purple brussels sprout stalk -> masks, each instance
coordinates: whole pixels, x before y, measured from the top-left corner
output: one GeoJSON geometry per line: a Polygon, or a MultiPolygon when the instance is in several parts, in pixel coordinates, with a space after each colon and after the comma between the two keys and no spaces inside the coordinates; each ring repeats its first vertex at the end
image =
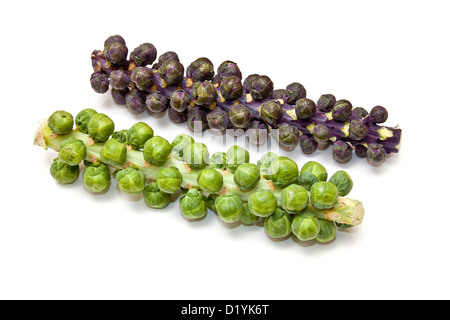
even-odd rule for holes
{"type": "Polygon", "coordinates": [[[278,127],[278,141],[280,146],[283,150],[292,151],[299,144],[300,138],[300,134],[299,130],[295,127],[291,125],[284,123],[278,127]]]}
{"type": "Polygon", "coordinates": [[[127,94],[131,91],[127,88],[126,88],[123,90],[119,90],[112,88],[111,90],[111,94],[113,99],[116,104],[121,105],[126,105],[126,98],[127,94]]]}
{"type": "Polygon", "coordinates": [[[187,121],[187,111],[179,112],[174,109],[175,108],[169,107],[168,111],[168,115],[170,120],[175,123],[183,123],[187,121]]]}
{"type": "Polygon", "coordinates": [[[315,102],[310,99],[306,98],[302,98],[298,100],[297,99],[295,106],[295,112],[298,118],[299,119],[303,120],[311,118],[317,113],[317,108],[315,102]]]}
{"type": "Polygon", "coordinates": [[[318,147],[318,142],[314,140],[312,136],[310,135],[304,134],[300,136],[299,143],[303,153],[307,154],[311,154],[315,152],[318,147]]]}
{"type": "Polygon", "coordinates": [[[272,81],[268,76],[262,75],[263,76],[258,76],[252,80],[250,86],[251,88],[250,93],[253,99],[258,100],[262,100],[268,98],[271,94],[274,88],[273,82],[272,81]]]}
{"type": "Polygon", "coordinates": [[[149,43],[143,43],[137,47],[132,51],[130,55],[130,59],[135,62],[137,66],[142,66],[144,67],[153,63],[155,60],[157,56],[157,51],[153,44],[149,43]]]}
{"type": "Polygon", "coordinates": [[[351,160],[353,151],[350,145],[346,142],[339,140],[333,143],[332,153],[333,159],[340,163],[346,163],[350,161],[351,160]]]}
{"type": "Polygon", "coordinates": [[[165,60],[159,65],[158,72],[166,83],[168,85],[175,85],[179,84],[183,81],[184,75],[184,67],[179,61],[172,59],[168,60],[165,60]]]}
{"type": "Polygon", "coordinates": [[[230,107],[228,116],[231,123],[235,128],[246,129],[248,128],[250,124],[253,119],[253,117],[252,113],[249,108],[242,104],[235,104],[230,107]]]}
{"type": "Polygon", "coordinates": [[[381,144],[376,143],[372,143],[368,146],[367,151],[367,158],[369,162],[370,163],[374,165],[379,165],[384,162],[385,158],[386,158],[386,154],[385,150],[381,144]]]}
{"type": "Polygon", "coordinates": [[[264,145],[267,141],[269,133],[269,128],[267,124],[261,121],[257,120],[253,120],[247,130],[246,133],[247,134],[249,143],[253,145],[258,146],[264,145]]]}
{"type": "Polygon", "coordinates": [[[220,84],[222,82],[223,78],[227,77],[234,76],[242,80],[242,74],[238,66],[235,62],[229,60],[225,60],[227,61],[222,62],[218,68],[217,71],[217,80],[220,84]]]}
{"type": "Polygon", "coordinates": [[[108,77],[105,73],[101,72],[96,72],[91,75],[90,81],[91,85],[91,86],[94,91],[98,93],[103,94],[107,92],[109,88],[109,81],[108,77]]]}
{"type": "Polygon", "coordinates": [[[352,114],[352,105],[349,101],[345,100],[338,100],[334,105],[332,111],[332,115],[334,120],[344,122],[348,120],[352,114]]]}
{"type": "Polygon", "coordinates": [[[204,110],[200,107],[196,106],[194,107],[188,111],[187,118],[187,122],[189,129],[193,131],[194,132],[201,132],[207,129],[208,125],[206,118],[206,114],[204,110]]]}
{"type": "Polygon", "coordinates": [[[208,80],[212,80],[214,76],[214,67],[212,63],[208,58],[203,57],[197,59],[189,65],[186,71],[186,76],[194,81],[200,81],[202,82],[208,80]]]}
{"type": "Polygon", "coordinates": [[[159,91],[155,91],[148,95],[146,99],[146,105],[149,111],[157,113],[162,112],[166,110],[168,106],[168,100],[166,96],[159,91]]]}
{"type": "Polygon", "coordinates": [[[221,80],[220,85],[220,93],[222,97],[226,100],[232,100],[237,99],[241,97],[243,93],[243,88],[240,77],[235,76],[226,76],[221,80]]]}
{"type": "Polygon", "coordinates": [[[126,101],[126,106],[129,112],[133,114],[140,114],[144,112],[146,108],[146,97],[145,93],[137,89],[133,89],[127,94],[125,99],[126,101]]]}
{"type": "Polygon", "coordinates": [[[284,101],[288,104],[292,105],[296,104],[296,101],[303,98],[306,98],[306,90],[302,84],[294,82],[286,87],[285,94],[283,98],[284,101]]]}
{"type": "Polygon", "coordinates": [[[283,115],[283,111],[281,106],[278,102],[270,100],[269,100],[262,103],[259,109],[259,117],[265,122],[269,125],[273,125],[277,124],[283,115]]]}
{"type": "Polygon", "coordinates": [[[388,116],[388,112],[387,111],[384,107],[380,106],[375,106],[370,112],[369,117],[370,121],[374,123],[383,123],[387,120],[388,116]]]}
{"type": "Polygon", "coordinates": [[[115,70],[110,73],[110,77],[111,87],[117,90],[122,90],[126,89],[129,85],[131,80],[130,79],[130,75],[126,72],[123,70],[115,70]]]}
{"type": "Polygon", "coordinates": [[[322,95],[321,95],[317,102],[317,107],[319,111],[324,112],[329,112],[333,109],[334,103],[335,105],[336,100],[335,96],[331,94],[324,94],[322,95]]]}
{"type": "Polygon", "coordinates": [[[218,132],[223,133],[228,127],[229,129],[229,123],[228,113],[220,107],[216,107],[210,112],[206,115],[206,120],[209,128],[214,132],[218,132]]]}
{"type": "Polygon", "coordinates": [[[193,92],[194,100],[195,98],[194,102],[196,105],[200,105],[209,106],[211,105],[216,101],[217,97],[217,92],[214,86],[211,82],[207,81],[203,81],[205,82],[197,82],[198,84],[193,92]]]}
{"type": "Polygon", "coordinates": [[[136,88],[142,91],[150,92],[154,82],[154,78],[152,69],[144,67],[137,67],[132,70],[131,77],[130,76],[131,81],[135,84],[136,88]]]}
{"type": "Polygon", "coordinates": [[[173,93],[170,97],[170,105],[175,111],[179,112],[183,112],[187,109],[191,102],[187,94],[184,90],[177,90],[173,92],[173,93]]]}

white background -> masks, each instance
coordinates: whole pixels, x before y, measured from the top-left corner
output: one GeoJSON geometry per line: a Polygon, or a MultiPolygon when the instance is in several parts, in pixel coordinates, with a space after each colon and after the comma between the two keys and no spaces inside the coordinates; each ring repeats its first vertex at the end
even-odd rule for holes
{"type": "MultiPolygon", "coordinates": [[[[450,281],[449,244],[450,232],[448,134],[450,56],[448,6],[446,1],[231,1],[109,1],[105,2],[15,1],[3,5],[0,23],[2,72],[0,77],[2,91],[1,120],[2,147],[0,185],[0,299],[395,299],[448,299],[450,281]],[[90,87],[90,51],[103,48],[103,41],[112,34],[122,34],[130,50],[144,42],[152,42],[160,52],[176,50],[185,66],[200,56],[210,57],[216,67],[227,58],[238,62],[244,76],[254,73],[269,75],[279,89],[294,81],[302,83],[313,101],[324,93],[333,93],[339,99],[349,99],[354,105],[369,108],[383,104],[389,111],[388,125],[403,128],[402,150],[378,169],[355,157],[349,164],[340,165],[332,160],[330,149],[308,156],[297,150],[286,154],[301,165],[311,159],[324,163],[330,174],[344,168],[354,179],[354,188],[349,197],[361,200],[366,208],[366,221],[352,232],[340,232],[336,240],[328,245],[302,244],[291,239],[281,242],[270,240],[260,226],[228,228],[211,213],[201,222],[188,222],[180,215],[178,201],[161,211],[148,209],[142,201],[132,202],[119,195],[115,182],[107,195],[93,196],[84,190],[81,181],[69,186],[58,185],[49,174],[49,167],[56,153],[31,145],[39,121],[61,108],[74,114],[87,107],[106,113],[115,121],[117,129],[129,128],[136,121],[147,121],[158,134],[170,140],[178,133],[189,133],[185,124],[179,125],[144,114],[135,116],[113,103],[109,95],[97,95],[90,87]]],[[[212,152],[226,149],[206,135],[203,139],[212,152]]],[[[253,151],[251,161],[256,162],[260,155],[253,151]]]]}

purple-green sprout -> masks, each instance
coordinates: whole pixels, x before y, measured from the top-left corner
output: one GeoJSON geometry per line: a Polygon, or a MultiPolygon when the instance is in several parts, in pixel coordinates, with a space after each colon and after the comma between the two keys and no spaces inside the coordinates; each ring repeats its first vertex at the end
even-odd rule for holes
{"type": "Polygon", "coordinates": [[[133,114],[140,114],[144,112],[146,108],[146,98],[145,94],[141,91],[137,89],[133,89],[125,96],[126,106],[129,112],[133,114]]]}
{"type": "Polygon", "coordinates": [[[149,111],[153,112],[158,113],[165,111],[169,105],[167,97],[161,92],[159,91],[154,91],[146,97],[146,105],[149,111]]]}
{"type": "Polygon", "coordinates": [[[130,84],[130,76],[126,71],[122,70],[115,70],[110,73],[110,77],[111,87],[114,89],[119,90],[123,90],[127,88],[130,84]]]}
{"type": "Polygon", "coordinates": [[[352,157],[353,151],[350,145],[346,142],[339,140],[333,143],[332,153],[333,159],[340,163],[346,163],[350,161],[352,157]]]}
{"type": "Polygon", "coordinates": [[[187,109],[191,102],[187,94],[184,90],[177,90],[173,92],[173,93],[170,97],[170,105],[175,111],[179,112],[183,112],[187,109]]]}
{"type": "Polygon", "coordinates": [[[130,55],[130,59],[135,62],[137,66],[142,66],[144,67],[153,63],[155,60],[157,56],[157,51],[153,44],[149,43],[143,43],[137,47],[132,51],[130,55]]]}
{"type": "Polygon", "coordinates": [[[214,67],[212,63],[208,58],[203,57],[197,59],[188,66],[186,72],[186,76],[194,81],[201,81],[212,80],[214,76],[214,67]]]}
{"type": "Polygon", "coordinates": [[[225,76],[227,77],[223,77],[220,83],[220,93],[222,97],[226,100],[232,100],[237,99],[241,97],[243,93],[243,88],[240,77],[234,76],[225,76]]]}
{"type": "Polygon", "coordinates": [[[109,88],[109,81],[108,77],[105,73],[101,72],[96,72],[91,75],[90,81],[91,85],[91,86],[94,91],[98,93],[103,94],[107,92],[109,88]]]}
{"type": "Polygon", "coordinates": [[[302,84],[295,82],[293,83],[288,85],[285,90],[283,98],[286,103],[291,105],[295,105],[297,100],[304,98],[306,98],[306,90],[302,84]]]}

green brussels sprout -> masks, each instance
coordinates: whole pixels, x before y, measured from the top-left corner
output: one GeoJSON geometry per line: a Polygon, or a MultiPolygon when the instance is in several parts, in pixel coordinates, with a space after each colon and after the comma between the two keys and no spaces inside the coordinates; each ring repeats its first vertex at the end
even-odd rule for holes
{"type": "Polygon", "coordinates": [[[186,147],[191,144],[194,143],[194,139],[189,135],[185,134],[180,134],[175,137],[171,144],[172,150],[171,154],[173,158],[177,159],[178,160],[183,160],[183,152],[186,147]]]}
{"type": "Polygon", "coordinates": [[[340,170],[333,174],[329,181],[330,182],[336,185],[336,186],[338,190],[338,195],[341,196],[345,196],[351,192],[353,186],[353,182],[350,176],[344,171],[340,170]]]}
{"type": "Polygon", "coordinates": [[[297,163],[290,159],[286,157],[279,157],[278,159],[272,162],[269,169],[271,173],[268,178],[273,181],[274,185],[282,187],[286,187],[298,181],[298,176],[299,172],[298,168],[297,163]]]}
{"type": "Polygon", "coordinates": [[[291,228],[293,233],[298,239],[302,241],[306,241],[311,240],[316,238],[320,231],[320,225],[319,220],[313,213],[306,211],[295,215],[292,222],[291,228]]]}
{"type": "Polygon", "coordinates": [[[248,200],[248,207],[251,213],[258,216],[263,217],[267,217],[274,213],[277,207],[277,201],[273,193],[268,190],[264,189],[260,189],[251,195],[248,200]]]}
{"type": "Polygon", "coordinates": [[[261,176],[265,177],[263,178],[269,178],[267,177],[273,173],[270,171],[270,167],[273,162],[279,159],[279,156],[272,152],[267,152],[267,153],[263,155],[257,163],[258,168],[259,166],[261,176]]]}
{"type": "Polygon", "coordinates": [[[128,130],[127,136],[127,140],[130,145],[135,149],[141,149],[145,146],[146,141],[153,137],[153,129],[147,124],[143,122],[139,122],[135,124],[128,130]]]}
{"type": "Polygon", "coordinates": [[[129,144],[127,139],[128,131],[129,130],[124,129],[123,130],[117,131],[112,134],[111,138],[113,138],[120,142],[124,144],[129,144]]]}
{"type": "Polygon", "coordinates": [[[159,189],[166,193],[171,194],[175,193],[180,187],[183,180],[182,175],[176,167],[171,167],[169,168],[163,168],[157,172],[156,179],[157,185],[159,189]]]}
{"type": "Polygon", "coordinates": [[[206,215],[208,207],[204,197],[201,192],[196,189],[190,189],[186,194],[181,197],[180,201],[180,205],[181,211],[184,217],[188,219],[198,219],[202,218],[206,215]]]}
{"type": "Polygon", "coordinates": [[[75,123],[79,131],[83,133],[88,134],[88,125],[93,115],[94,115],[98,112],[92,109],[88,108],[80,111],[77,115],[75,119],[75,123]]]}
{"type": "Polygon", "coordinates": [[[217,213],[221,220],[227,223],[231,223],[239,221],[242,214],[243,208],[243,204],[241,199],[238,195],[227,194],[226,195],[222,195],[216,198],[215,205],[217,213]]]}
{"type": "Polygon", "coordinates": [[[55,158],[53,161],[52,165],[50,167],[50,173],[51,175],[58,183],[63,184],[70,184],[76,181],[79,175],[80,170],[79,169],[79,165],[77,165],[71,166],[66,163],[62,162],[59,158],[55,158]]]}
{"type": "Polygon", "coordinates": [[[88,131],[89,135],[94,141],[99,142],[105,142],[114,132],[114,123],[107,115],[100,113],[95,113],[91,118],[88,125],[88,131]]]}
{"type": "Polygon", "coordinates": [[[278,207],[275,212],[270,216],[265,219],[264,227],[268,235],[273,238],[282,238],[287,236],[291,233],[291,229],[292,219],[290,215],[283,210],[278,207]]]}
{"type": "Polygon", "coordinates": [[[152,164],[159,165],[164,164],[171,152],[172,147],[167,140],[159,136],[154,136],[145,142],[143,150],[144,160],[152,164]]]}
{"type": "Polygon", "coordinates": [[[200,188],[204,191],[210,193],[216,193],[222,188],[223,182],[223,177],[221,173],[215,169],[211,168],[206,168],[201,170],[197,177],[197,182],[200,188]]]}
{"type": "Polygon", "coordinates": [[[91,192],[96,193],[100,193],[106,191],[109,187],[111,183],[111,174],[107,166],[98,162],[96,162],[85,168],[82,175],[84,187],[91,192]]]}
{"type": "Polygon", "coordinates": [[[103,146],[100,151],[101,161],[108,165],[115,166],[119,166],[123,165],[126,161],[127,155],[127,148],[125,144],[120,142],[116,138],[111,138],[103,146]]]}
{"type": "Polygon", "coordinates": [[[189,145],[184,149],[184,160],[189,166],[190,167],[194,169],[203,169],[207,164],[209,160],[209,153],[207,148],[205,144],[201,143],[193,143],[189,145]]]}
{"type": "Polygon", "coordinates": [[[291,184],[291,185],[283,189],[281,195],[281,205],[283,209],[289,213],[296,213],[301,211],[306,208],[309,202],[309,197],[308,193],[305,188],[299,185],[295,184],[291,184]]]}
{"type": "Polygon", "coordinates": [[[134,167],[127,167],[127,168],[119,171],[116,177],[118,184],[119,189],[125,193],[135,195],[141,193],[145,187],[146,180],[144,175],[141,171],[134,167]]]}
{"type": "Polygon", "coordinates": [[[243,203],[243,208],[242,213],[240,219],[241,222],[246,225],[254,225],[260,218],[261,217],[257,216],[250,212],[249,208],[248,207],[248,202],[244,202],[246,203],[243,203]]]}
{"type": "Polygon", "coordinates": [[[217,169],[221,169],[225,170],[226,168],[226,154],[223,152],[215,152],[211,157],[209,161],[209,167],[212,168],[217,169]]]}
{"type": "Polygon", "coordinates": [[[321,181],[326,181],[328,176],[327,172],[324,166],[317,162],[313,161],[308,161],[310,162],[305,163],[302,168],[300,172],[300,183],[305,189],[309,191],[314,183],[321,181]]]}
{"type": "Polygon", "coordinates": [[[248,151],[241,147],[236,145],[232,146],[228,150],[226,154],[227,166],[230,172],[234,173],[238,167],[240,165],[246,163],[250,162],[249,161],[250,156],[248,151]]]}
{"type": "Polygon", "coordinates": [[[321,210],[326,209],[332,208],[336,203],[338,195],[338,190],[335,184],[330,182],[320,181],[312,185],[311,189],[310,194],[311,201],[314,207],[321,210]]]}
{"type": "Polygon", "coordinates": [[[144,201],[147,206],[151,208],[158,208],[156,209],[165,208],[170,203],[170,199],[171,197],[169,193],[166,193],[160,190],[156,182],[151,182],[145,187],[143,191],[143,195],[144,201]]]}
{"type": "Polygon", "coordinates": [[[336,227],[334,222],[332,221],[327,220],[323,219],[319,219],[319,222],[320,230],[315,239],[319,242],[328,242],[333,240],[336,236],[336,227]]]}
{"type": "Polygon", "coordinates": [[[73,128],[73,122],[74,122],[73,118],[71,114],[65,111],[61,110],[57,111],[56,111],[49,117],[48,122],[48,127],[55,133],[60,135],[67,134],[71,132],[73,128]]]}
{"type": "Polygon", "coordinates": [[[86,150],[86,146],[83,141],[77,139],[73,137],[69,137],[60,143],[58,154],[60,160],[65,163],[69,165],[73,166],[77,165],[83,161],[87,154],[86,150]]]}
{"type": "Polygon", "coordinates": [[[234,182],[239,186],[241,190],[246,191],[251,189],[256,186],[259,181],[261,177],[259,168],[254,164],[247,163],[239,166],[236,170],[234,174],[234,182]]]}

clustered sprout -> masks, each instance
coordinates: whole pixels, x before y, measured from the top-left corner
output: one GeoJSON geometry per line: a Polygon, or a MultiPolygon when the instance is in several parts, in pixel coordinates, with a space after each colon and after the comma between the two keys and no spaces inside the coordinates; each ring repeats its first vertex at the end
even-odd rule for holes
{"type": "MultiPolygon", "coordinates": [[[[59,184],[69,184],[76,181],[81,172],[83,185],[90,193],[101,194],[109,190],[114,177],[120,192],[141,196],[149,208],[164,208],[179,195],[182,216],[190,220],[202,219],[210,211],[217,213],[218,218],[226,223],[241,223],[245,225],[254,225],[260,221],[271,238],[288,238],[291,233],[300,240],[305,241],[315,239],[320,242],[329,242],[335,238],[336,231],[359,225],[364,218],[364,209],[360,201],[344,198],[351,190],[354,182],[345,171],[338,171],[328,179],[328,173],[322,165],[314,161],[307,162],[301,168],[291,159],[268,152],[255,163],[251,163],[249,152],[236,144],[224,152],[218,152],[210,156],[206,145],[195,141],[190,135],[180,134],[170,143],[165,138],[155,135],[151,127],[143,122],[136,123],[129,129],[114,131],[114,122],[106,115],[91,109],[84,109],[75,117],[75,130],[73,117],[65,111],[56,111],[37,131],[34,142],[45,149],[49,148],[58,152],[58,156],[50,166],[50,174],[59,184]]],[[[203,74],[201,70],[193,68],[190,72],[203,74]]]]}
{"type": "MultiPolygon", "coordinates": [[[[159,56],[156,62],[157,50],[151,43],[142,44],[132,51],[127,61],[128,50],[124,39],[119,34],[108,38],[105,42],[103,51],[94,50],[91,56],[94,72],[91,77],[91,86],[97,93],[106,93],[111,86],[111,96],[117,104],[126,106],[129,111],[134,114],[142,113],[146,110],[156,113],[168,111],[169,119],[176,123],[186,123],[191,130],[210,130],[223,133],[228,129],[245,131],[251,143],[258,145],[266,143],[270,131],[283,149],[294,150],[298,144],[305,154],[310,154],[331,144],[333,158],[340,163],[345,163],[351,160],[354,153],[361,158],[366,158],[370,164],[381,165],[388,155],[400,151],[401,129],[381,125],[387,120],[388,112],[383,106],[376,106],[368,112],[363,107],[355,107],[346,99],[337,99],[331,94],[322,94],[316,102],[307,97],[306,89],[299,83],[295,82],[282,89],[274,89],[274,84],[267,75],[252,74],[243,80],[241,71],[236,63],[228,60],[221,63],[215,73],[213,63],[207,57],[198,58],[185,69],[176,52],[169,51],[159,56]]],[[[64,122],[70,119],[59,119],[64,122]]]]}

